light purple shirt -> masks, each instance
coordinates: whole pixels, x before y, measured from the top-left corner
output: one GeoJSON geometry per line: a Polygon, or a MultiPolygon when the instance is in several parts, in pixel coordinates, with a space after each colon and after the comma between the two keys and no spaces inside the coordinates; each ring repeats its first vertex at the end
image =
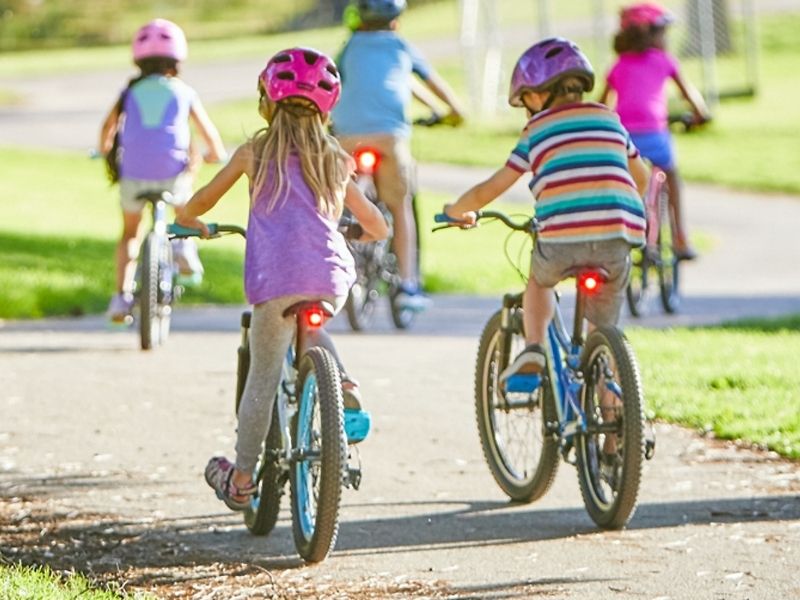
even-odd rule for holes
{"type": "Polygon", "coordinates": [[[137,82],[127,90],[124,106],[124,120],[120,135],[120,175],[125,178],[144,180],[161,180],[175,177],[185,170],[189,160],[190,131],[189,120],[191,109],[197,97],[196,92],[178,78],[155,75],[151,75],[137,82]]]}
{"type": "Polygon", "coordinates": [[[677,76],[679,69],[677,61],[673,56],[661,49],[651,48],[639,53],[629,52],[621,54],[607,76],[608,85],[617,93],[616,109],[624,126],[630,133],[650,133],[664,131],[668,128],[668,113],[665,87],[668,80],[677,76]]]}
{"type": "Polygon", "coordinates": [[[298,294],[323,297],[338,297],[346,295],[355,280],[354,260],[341,233],[337,231],[337,220],[319,213],[316,198],[303,177],[299,157],[290,155],[287,165],[288,189],[283,198],[271,212],[267,212],[270,198],[270,177],[256,197],[252,199],[248,224],[245,263],[245,291],[249,304],[257,304],[282,296],[298,294]]]}

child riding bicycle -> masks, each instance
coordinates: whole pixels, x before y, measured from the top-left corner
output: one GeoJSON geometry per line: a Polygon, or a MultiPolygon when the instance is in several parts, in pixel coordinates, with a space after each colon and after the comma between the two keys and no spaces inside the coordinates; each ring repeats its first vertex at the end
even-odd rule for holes
{"type": "MultiPolygon", "coordinates": [[[[252,477],[269,426],[284,357],[293,339],[294,319],[282,316],[286,309],[300,300],[325,299],[340,310],[355,279],[353,259],[337,226],[344,205],[356,216],[364,231],[361,241],[386,238],[389,229],[380,211],[366,199],[351,178],[354,161],[325,130],[329,114],[339,97],[341,84],[337,67],[328,56],[309,48],[293,48],[276,53],[259,76],[259,113],[269,124],[236,150],[228,164],[205,186],[198,191],[178,215],[177,223],[209,233],[205,225],[197,217],[209,211],[243,174],[249,179],[250,205],[245,264],[245,289],[248,302],[254,306],[250,332],[250,368],[239,408],[235,465],[222,457],[212,457],[205,470],[206,480],[232,510],[246,510],[251,495],[256,491],[252,477]]],[[[357,384],[346,375],[331,339],[322,328],[309,337],[309,346],[323,346],[332,352],[341,370],[346,407],[361,408],[357,384]]]]}
{"type": "Polygon", "coordinates": [[[527,346],[501,374],[502,381],[515,374],[542,373],[546,363],[545,343],[547,326],[554,314],[554,287],[572,267],[589,265],[604,268],[608,273],[608,282],[587,303],[587,318],[594,325],[617,324],[630,266],[630,247],[643,245],[645,221],[641,197],[647,183],[647,170],[629,136],[616,115],[605,106],[581,100],[594,86],[594,74],[591,64],[575,44],[564,38],[552,38],[537,43],[524,52],[515,65],[510,83],[509,104],[526,109],[529,120],[506,164],[487,179],[468,190],[454,203],[445,205],[445,214],[467,226],[475,225],[476,211],[501,195],[526,171],[532,174],[531,189],[535,197],[539,231],[531,259],[530,275],[523,299],[524,330],[527,346]]]}
{"type": "Polygon", "coordinates": [[[393,244],[402,283],[396,300],[401,307],[410,310],[422,310],[431,302],[422,293],[419,282],[415,219],[411,203],[413,168],[409,141],[411,129],[406,117],[406,111],[413,95],[431,107],[428,90],[446,104],[451,112],[448,118],[454,124],[462,119],[456,98],[446,83],[418,52],[396,33],[399,17],[406,7],[406,0],[357,0],[358,21],[352,34],[338,57],[343,79],[342,98],[332,115],[335,132],[343,148],[351,153],[361,146],[376,148],[381,153],[381,168],[376,173],[377,194],[391,212],[394,231],[393,244]],[[411,74],[419,76],[423,85],[417,84],[411,74]]]}
{"type": "Polygon", "coordinates": [[[668,127],[668,113],[665,84],[670,78],[675,82],[682,96],[692,109],[695,125],[708,121],[708,110],[700,94],[681,74],[677,60],[666,49],[666,28],[674,19],[664,7],[652,2],[633,4],[621,11],[620,30],[614,39],[614,48],[619,57],[607,75],[606,84],[599,101],[607,104],[612,92],[616,97],[616,111],[643,156],[666,173],[674,233],[673,242],[676,259],[690,260],[698,255],[689,242],[681,200],[680,185],[673,142],[668,127]]]}
{"type": "MultiPolygon", "coordinates": [[[[132,46],[134,62],[141,72],[129,83],[109,112],[102,125],[99,144],[100,152],[108,157],[113,173],[111,182],[119,181],[121,206],[123,215],[123,231],[116,250],[116,292],[109,303],[108,314],[112,322],[124,323],[133,308],[133,266],[137,252],[136,239],[145,202],[137,197],[143,192],[168,191],[176,208],[183,205],[191,194],[193,176],[198,166],[191,145],[190,123],[195,126],[207,148],[203,160],[215,163],[225,157],[225,150],[218,132],[208,116],[195,91],[178,78],[180,62],[187,57],[187,41],[180,26],[165,19],[156,19],[141,27],[135,35],[132,46]]],[[[193,241],[186,241],[174,249],[181,274],[194,275],[195,281],[202,276],[203,269],[193,241]]]]}

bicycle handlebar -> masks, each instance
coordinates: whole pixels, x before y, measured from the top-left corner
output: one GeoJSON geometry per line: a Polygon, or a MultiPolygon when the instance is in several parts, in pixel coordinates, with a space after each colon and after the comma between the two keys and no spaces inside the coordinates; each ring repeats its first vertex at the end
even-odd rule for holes
{"type": "Polygon", "coordinates": [[[421,117],[414,120],[412,124],[427,127],[432,127],[440,125],[446,125],[452,127],[460,126],[463,122],[463,117],[460,116],[453,113],[449,113],[444,115],[435,112],[427,117],[421,117]]]}
{"type": "MultiPolygon", "coordinates": [[[[538,228],[538,224],[533,217],[527,219],[521,223],[517,223],[505,214],[497,211],[486,211],[480,210],[476,212],[476,222],[487,218],[499,220],[512,229],[518,231],[523,231],[532,233],[536,232],[538,228]]],[[[460,222],[443,213],[439,213],[434,216],[434,221],[438,223],[446,223],[445,227],[458,226],[460,222]]]]}
{"type": "MultiPolygon", "coordinates": [[[[214,223],[206,223],[211,237],[217,237],[224,233],[234,233],[246,238],[246,230],[239,226],[214,223]]],[[[201,229],[189,228],[173,223],[168,225],[167,230],[168,235],[175,238],[202,237],[201,229]]]]}

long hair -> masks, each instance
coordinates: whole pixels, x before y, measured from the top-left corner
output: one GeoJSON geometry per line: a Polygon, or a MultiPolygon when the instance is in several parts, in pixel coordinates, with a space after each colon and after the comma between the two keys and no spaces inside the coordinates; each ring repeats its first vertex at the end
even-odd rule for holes
{"type": "Polygon", "coordinates": [[[662,32],[664,27],[653,26],[649,27],[631,27],[621,30],[615,35],[613,45],[614,51],[618,54],[629,52],[640,53],[654,46],[654,41],[658,33],[662,32]]]}
{"type": "Polygon", "coordinates": [[[266,209],[268,213],[286,201],[291,190],[291,182],[287,177],[287,161],[292,153],[299,156],[304,179],[316,198],[319,212],[335,219],[342,214],[345,189],[350,176],[349,156],[325,129],[326,118],[317,110],[315,105],[300,98],[291,98],[276,104],[261,96],[259,111],[269,122],[269,126],[255,133],[250,142],[253,150],[254,174],[251,197],[255,198],[266,185],[271,197],[266,209]]]}

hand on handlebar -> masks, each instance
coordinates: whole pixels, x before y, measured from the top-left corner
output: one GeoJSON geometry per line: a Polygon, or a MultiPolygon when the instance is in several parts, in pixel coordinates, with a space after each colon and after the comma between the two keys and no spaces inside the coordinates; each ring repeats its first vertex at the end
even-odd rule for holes
{"type": "Polygon", "coordinates": [[[181,214],[179,210],[176,210],[176,214],[175,223],[183,227],[201,230],[201,238],[207,239],[211,237],[211,233],[205,223],[196,217],[189,217],[181,214]]]}
{"type": "Polygon", "coordinates": [[[433,127],[439,125],[446,125],[452,127],[458,127],[463,123],[464,119],[461,114],[452,111],[444,116],[434,111],[429,117],[419,118],[414,120],[413,124],[428,127],[433,127]]]}
{"type": "Polygon", "coordinates": [[[443,212],[446,216],[453,220],[453,226],[457,226],[463,229],[473,228],[477,226],[477,212],[475,211],[460,212],[453,209],[454,203],[444,204],[443,212]]]}

